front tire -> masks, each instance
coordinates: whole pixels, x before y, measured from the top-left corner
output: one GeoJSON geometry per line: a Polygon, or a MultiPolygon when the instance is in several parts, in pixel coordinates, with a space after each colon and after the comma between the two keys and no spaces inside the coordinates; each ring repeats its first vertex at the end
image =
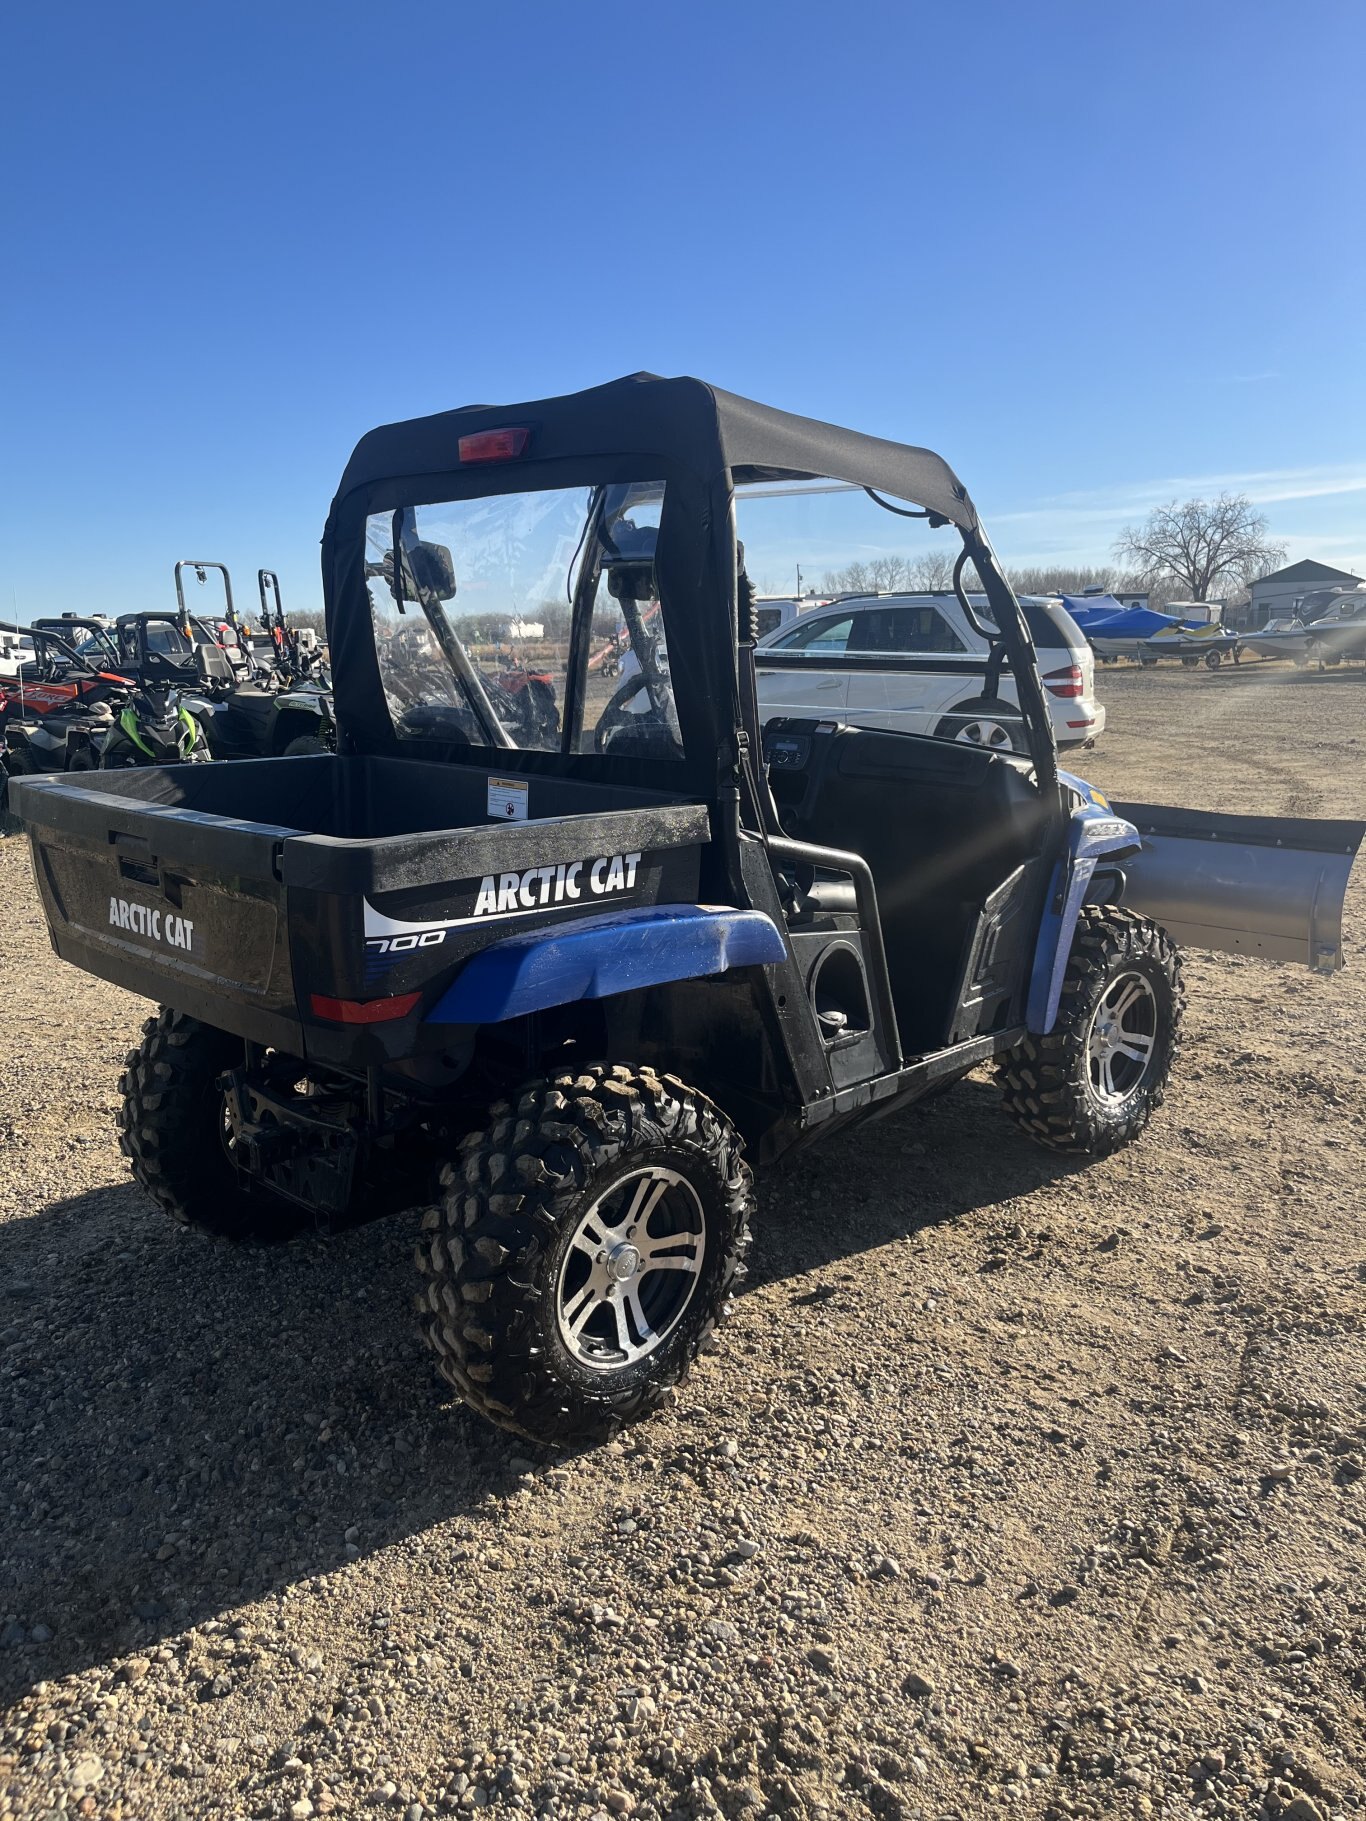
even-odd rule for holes
{"type": "Polygon", "coordinates": [[[1178,950],[1161,926],[1124,909],[1085,907],[1076,931],[1054,1030],[1046,1037],[1029,1036],[997,1064],[1007,1113],[1037,1142],[1060,1152],[1107,1155],[1138,1136],[1160,1104],[1179,1048],[1185,998],[1178,950]]]}
{"type": "Polygon", "coordinates": [[[601,1440],[656,1409],[686,1376],[718,1321],[741,1274],[754,1198],[737,1131],[706,1097],[669,1075],[597,1066],[528,1085],[516,1101],[492,1108],[490,1126],[464,1140],[459,1161],[442,1172],[442,1199],[426,1216],[416,1264],[426,1283],[417,1300],[422,1327],[448,1382],[476,1411],[500,1426],[541,1442],[571,1445],[601,1440]]]}
{"type": "Polygon", "coordinates": [[[224,1134],[224,1095],[217,1085],[218,1078],[242,1059],[241,1040],[167,1007],[144,1025],[142,1044],[128,1055],[120,1084],[119,1145],[138,1183],[150,1197],[179,1223],[211,1235],[233,1239],[285,1235],[300,1223],[301,1212],[268,1191],[249,1183],[231,1163],[224,1134]]]}

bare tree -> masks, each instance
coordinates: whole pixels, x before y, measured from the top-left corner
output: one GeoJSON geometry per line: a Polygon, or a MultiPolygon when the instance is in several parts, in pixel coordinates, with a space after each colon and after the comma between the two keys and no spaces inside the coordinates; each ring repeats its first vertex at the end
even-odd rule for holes
{"type": "Polygon", "coordinates": [[[1222,494],[1215,500],[1174,501],[1153,511],[1142,526],[1126,527],[1114,545],[1116,556],[1131,563],[1144,578],[1174,577],[1191,601],[1207,601],[1212,588],[1223,581],[1234,587],[1254,568],[1263,573],[1284,560],[1285,548],[1270,540],[1268,522],[1245,495],[1222,494]]]}
{"type": "Polygon", "coordinates": [[[948,551],[934,551],[921,555],[909,568],[909,582],[914,589],[931,592],[947,590],[951,586],[954,558],[948,551]]]}
{"type": "Polygon", "coordinates": [[[870,593],[944,590],[951,585],[953,558],[946,552],[929,552],[913,560],[901,555],[884,554],[864,562],[856,561],[837,571],[827,571],[823,578],[823,591],[827,593],[870,593]]]}
{"type": "Polygon", "coordinates": [[[1066,594],[1079,595],[1091,587],[1110,592],[1130,586],[1143,587],[1143,581],[1123,574],[1111,566],[1094,567],[1062,564],[1049,566],[1011,566],[1008,572],[1011,583],[1017,594],[1048,595],[1066,594]]]}
{"type": "Polygon", "coordinates": [[[856,561],[837,571],[827,571],[823,580],[823,591],[830,593],[874,593],[897,590],[906,586],[911,568],[904,557],[893,555],[881,555],[866,562],[856,561]]]}

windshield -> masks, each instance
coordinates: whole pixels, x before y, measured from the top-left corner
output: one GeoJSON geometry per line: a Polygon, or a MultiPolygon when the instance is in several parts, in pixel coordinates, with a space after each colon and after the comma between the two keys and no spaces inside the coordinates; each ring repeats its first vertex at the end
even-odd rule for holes
{"type": "Polygon", "coordinates": [[[670,681],[665,619],[654,563],[665,485],[649,482],[495,495],[372,514],[367,521],[366,570],[377,655],[392,723],[399,737],[528,750],[681,758],[683,749],[670,681]]]}
{"type": "Polygon", "coordinates": [[[1341,590],[1324,589],[1311,592],[1301,597],[1296,605],[1299,618],[1306,623],[1312,622],[1324,616],[1340,598],[1341,590]]]}

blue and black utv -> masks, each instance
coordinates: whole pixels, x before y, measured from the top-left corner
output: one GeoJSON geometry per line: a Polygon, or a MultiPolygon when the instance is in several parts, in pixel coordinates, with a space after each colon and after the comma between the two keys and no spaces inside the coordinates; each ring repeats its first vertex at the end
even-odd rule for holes
{"type": "MultiPolygon", "coordinates": [[[[641,375],[568,397],[445,413],[372,431],[351,456],[324,533],[323,568],[338,734],[336,754],[15,781],[57,954],[160,1004],[123,1076],[122,1143],[139,1183],[176,1219],[219,1236],[278,1231],[304,1216],[334,1226],[429,1201],[419,1254],[421,1322],[450,1384],[493,1421],[548,1442],[589,1439],[654,1408],[688,1369],[739,1279],[753,1202],[749,1169],[871,1114],[886,1114],[994,1059],[1011,1116],[1045,1145],[1098,1156],[1137,1136],[1161,1100],[1177,1049],[1183,996],[1176,940],[1338,967],[1341,903],[1362,827],[1118,806],[1058,770],[1049,717],[1024,619],[963,486],[938,455],[767,409],[699,382],[641,375]],[[992,701],[1009,670],[1026,752],[849,725],[813,683],[810,716],[760,726],[754,691],[755,599],[791,570],[942,534],[959,544],[953,584],[987,654],[958,654],[992,701]]],[[[900,627],[887,643],[886,690],[914,692],[917,664],[943,671],[940,644],[918,659],[900,627]]],[[[829,634],[812,654],[820,690],[869,659],[829,634]]]]}

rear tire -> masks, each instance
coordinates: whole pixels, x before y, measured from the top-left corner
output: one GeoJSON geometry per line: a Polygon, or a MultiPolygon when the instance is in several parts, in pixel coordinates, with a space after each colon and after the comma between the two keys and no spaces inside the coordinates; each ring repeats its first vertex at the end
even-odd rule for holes
{"type": "Polygon", "coordinates": [[[234,1239],[286,1235],[301,1223],[303,1211],[243,1177],[229,1159],[223,1131],[224,1098],[216,1080],[243,1057],[241,1040],[167,1007],[144,1025],[142,1044],[129,1054],[119,1085],[123,1100],[119,1116],[120,1147],[142,1189],[179,1223],[210,1235],[234,1239]]]}
{"type": "Polygon", "coordinates": [[[1114,1151],[1138,1136],[1160,1104],[1178,1051],[1185,999],[1178,949],[1160,925],[1119,908],[1084,907],[1066,971],[1055,1029],[1046,1037],[1030,1036],[1000,1060],[997,1071],[1007,1112],[1033,1140],[1058,1151],[1100,1156],[1114,1151]]]}
{"type": "Polygon", "coordinates": [[[541,1442],[570,1446],[601,1440],[656,1409],[686,1376],[717,1322],[728,1313],[728,1298],[742,1271],[754,1194],[739,1135],[711,1101],[671,1076],[599,1066],[530,1083],[515,1101],[492,1108],[490,1126],[463,1141],[459,1162],[442,1171],[442,1199],[426,1216],[416,1262],[426,1284],[416,1300],[423,1330],[447,1381],[475,1411],[502,1427],[541,1442]]]}
{"type": "Polygon", "coordinates": [[[330,750],[322,739],[316,736],[308,735],[298,737],[290,741],[283,749],[281,756],[299,756],[325,754],[330,750]]]}

